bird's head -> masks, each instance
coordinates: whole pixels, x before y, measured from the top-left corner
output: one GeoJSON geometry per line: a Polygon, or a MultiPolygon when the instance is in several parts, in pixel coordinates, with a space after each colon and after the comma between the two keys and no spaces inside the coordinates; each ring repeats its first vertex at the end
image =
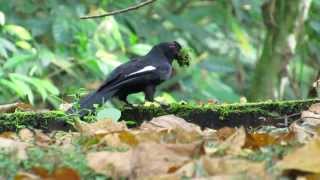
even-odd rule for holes
{"type": "Polygon", "coordinates": [[[181,66],[189,65],[189,58],[188,54],[184,51],[182,47],[178,42],[174,41],[172,42],[164,42],[157,45],[156,46],[157,48],[161,50],[168,59],[173,60],[177,60],[178,64],[181,66]]]}

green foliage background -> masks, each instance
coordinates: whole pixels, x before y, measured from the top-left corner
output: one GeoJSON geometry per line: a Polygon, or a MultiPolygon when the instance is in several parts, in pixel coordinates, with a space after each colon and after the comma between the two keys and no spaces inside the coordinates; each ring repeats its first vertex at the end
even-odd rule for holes
{"type": "MultiPolygon", "coordinates": [[[[192,64],[188,69],[176,67],[175,76],[169,81],[160,86],[158,96],[171,102],[183,100],[196,102],[200,101],[215,100],[226,102],[237,102],[241,96],[248,96],[251,81],[255,64],[261,53],[266,30],[262,19],[261,6],[264,1],[236,0],[195,1],[191,0],[171,1],[159,0],[148,6],[128,13],[98,19],[80,20],[79,16],[102,13],[116,9],[120,9],[141,2],[137,0],[67,0],[0,0],[0,104],[23,100],[36,104],[50,105],[56,107],[61,103],[61,99],[70,101],[67,95],[76,92],[80,88],[93,89],[100,82],[117,66],[135,56],[143,55],[155,44],[160,42],[178,40],[182,45],[192,49],[192,64]]],[[[320,54],[320,0],[313,0],[308,20],[305,25],[303,35],[297,47],[297,52],[288,66],[289,82],[285,89],[284,95],[278,98],[286,99],[307,98],[309,91],[319,72],[320,54]]],[[[132,101],[142,101],[142,95],[131,97],[132,101]]]]}

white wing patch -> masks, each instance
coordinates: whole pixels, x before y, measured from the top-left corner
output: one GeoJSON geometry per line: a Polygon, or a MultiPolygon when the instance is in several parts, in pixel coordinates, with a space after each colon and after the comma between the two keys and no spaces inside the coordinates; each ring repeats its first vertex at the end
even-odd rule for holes
{"type": "Polygon", "coordinates": [[[126,76],[129,76],[141,73],[151,71],[156,70],[156,67],[152,66],[148,66],[144,67],[144,68],[132,73],[131,73],[128,75],[126,76]]]}

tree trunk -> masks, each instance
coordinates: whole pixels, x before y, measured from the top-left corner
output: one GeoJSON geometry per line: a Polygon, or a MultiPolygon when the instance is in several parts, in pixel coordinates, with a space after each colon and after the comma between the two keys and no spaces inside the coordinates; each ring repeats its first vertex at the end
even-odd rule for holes
{"type": "Polygon", "coordinates": [[[304,22],[307,18],[311,1],[311,0],[269,0],[262,6],[262,10],[264,19],[264,23],[267,29],[264,45],[260,58],[257,62],[248,98],[253,101],[264,99],[274,99],[279,97],[279,92],[280,78],[287,76],[287,66],[295,51],[299,37],[303,29],[304,22]]]}

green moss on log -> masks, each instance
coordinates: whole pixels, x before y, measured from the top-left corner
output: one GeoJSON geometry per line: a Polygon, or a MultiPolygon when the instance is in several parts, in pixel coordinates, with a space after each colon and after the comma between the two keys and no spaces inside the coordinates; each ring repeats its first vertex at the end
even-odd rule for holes
{"type": "Polygon", "coordinates": [[[122,110],[122,119],[127,120],[134,120],[140,123],[144,120],[149,120],[160,115],[173,114],[183,118],[189,121],[197,124],[203,127],[218,128],[225,126],[240,126],[242,125],[248,127],[250,126],[255,127],[261,125],[276,125],[284,121],[284,116],[300,112],[308,108],[312,104],[320,102],[319,98],[310,100],[279,101],[270,101],[254,103],[249,103],[241,104],[237,103],[233,104],[223,104],[219,105],[215,104],[195,105],[185,104],[172,104],[166,107],[162,106],[161,107],[153,106],[140,106],[133,108],[126,108],[122,110]]]}
{"type": "Polygon", "coordinates": [[[0,114],[0,132],[9,131],[15,131],[24,128],[34,128],[41,129],[46,131],[59,130],[67,130],[72,129],[71,123],[74,119],[74,117],[68,116],[65,115],[64,112],[58,111],[51,111],[49,112],[43,112],[39,113],[33,112],[22,112],[8,113],[4,113],[0,114]]]}
{"type": "MultiPolygon", "coordinates": [[[[200,105],[180,104],[173,104],[164,107],[148,106],[141,106],[122,109],[122,113],[121,120],[134,121],[138,124],[142,123],[145,120],[150,120],[154,117],[169,114],[173,114],[203,127],[216,128],[227,126],[235,126],[256,127],[262,125],[279,125],[279,123],[283,123],[285,115],[291,115],[306,109],[312,104],[320,102],[318,99],[312,100],[280,101],[274,102],[270,101],[257,103],[235,104],[223,104],[219,105],[211,104],[200,105]]],[[[22,128],[33,128],[42,129],[46,131],[59,130],[68,130],[73,129],[71,123],[77,118],[76,116],[66,115],[60,111],[52,111],[39,113],[33,112],[26,112],[4,113],[0,114],[0,132],[9,131],[15,131],[22,128]]],[[[94,121],[93,116],[83,119],[88,122],[94,121]]],[[[299,116],[295,116],[295,118],[299,118],[299,116]]],[[[293,119],[288,119],[292,121],[293,119]]]]}

